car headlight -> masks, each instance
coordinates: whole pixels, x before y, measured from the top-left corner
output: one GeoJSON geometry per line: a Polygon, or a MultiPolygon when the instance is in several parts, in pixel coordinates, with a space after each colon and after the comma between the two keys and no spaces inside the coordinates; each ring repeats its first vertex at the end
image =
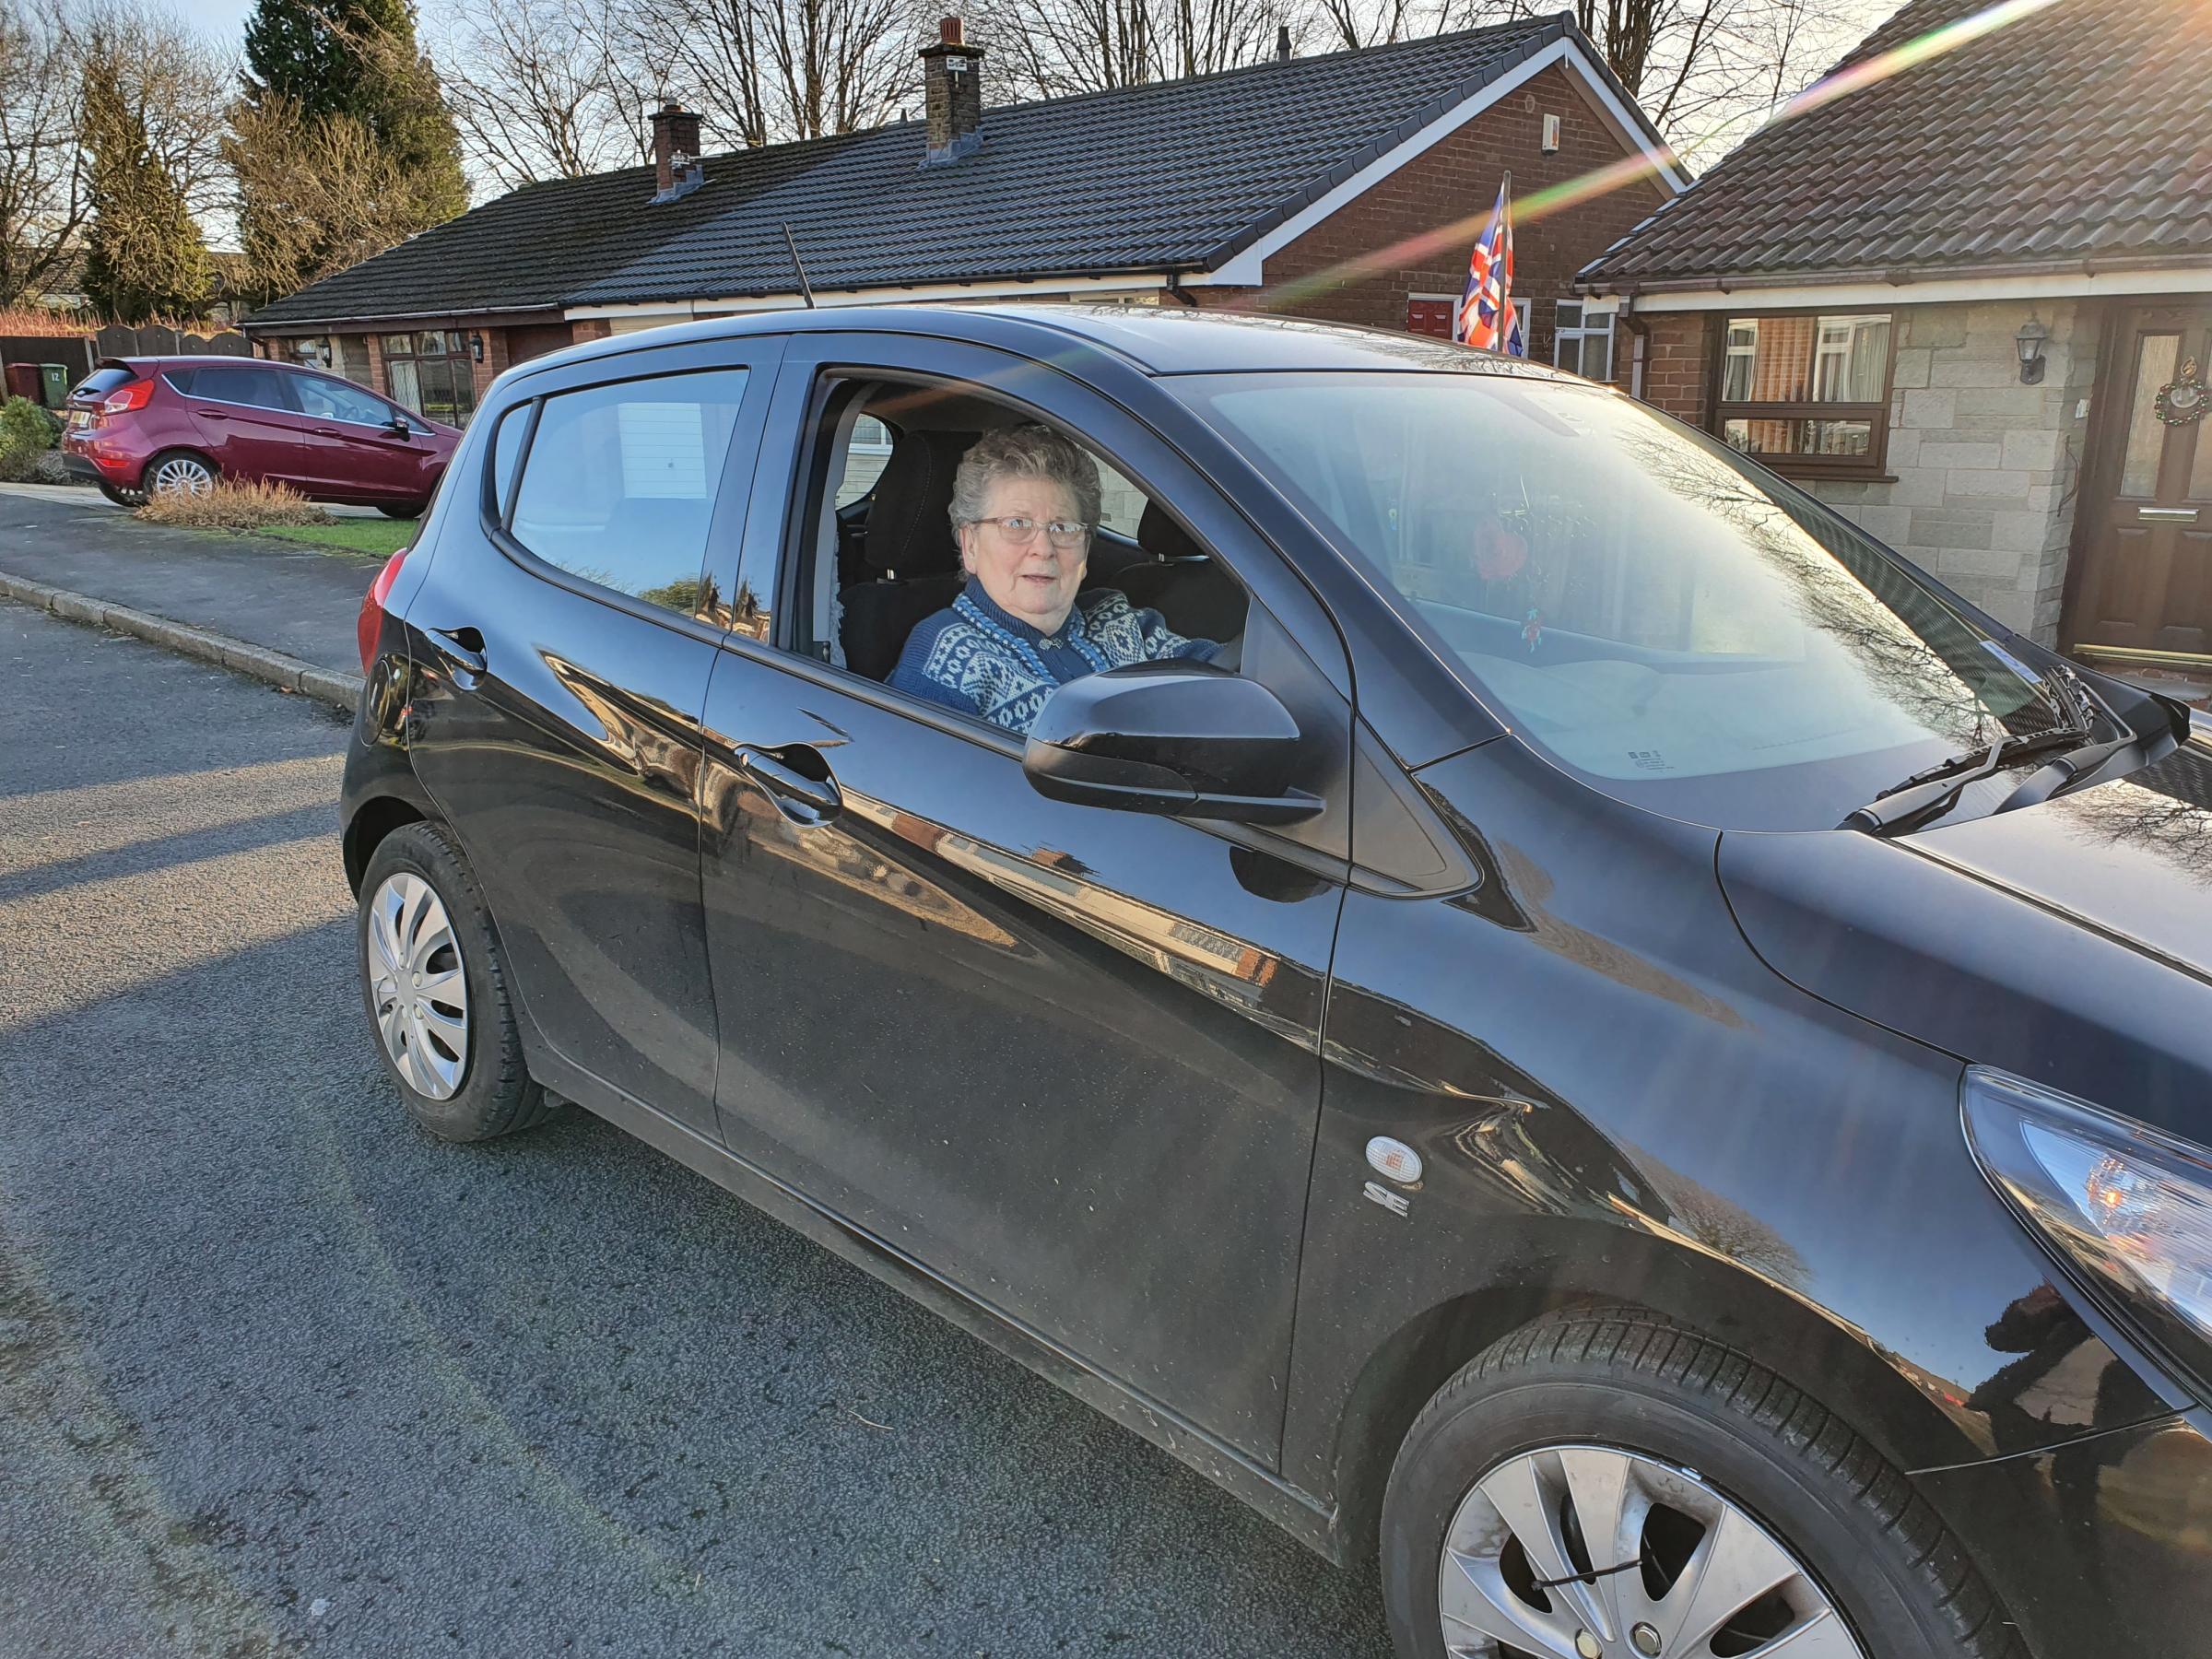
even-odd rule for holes
{"type": "Polygon", "coordinates": [[[2004,1072],[1970,1067],[1962,1088],[1963,1120],[1971,1149],[1986,1175],[2029,1224],[2077,1267],[2100,1300],[2182,1371],[2201,1396],[2212,1399],[2212,1150],[2004,1072]]]}

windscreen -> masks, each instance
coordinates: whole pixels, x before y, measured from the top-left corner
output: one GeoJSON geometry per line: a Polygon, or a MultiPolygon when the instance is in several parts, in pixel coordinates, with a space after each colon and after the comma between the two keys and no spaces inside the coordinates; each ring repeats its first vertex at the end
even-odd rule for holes
{"type": "Polygon", "coordinates": [[[1920,764],[2054,720],[2037,669],[1836,514],[1712,441],[1625,397],[1598,388],[1492,372],[1198,376],[1171,382],[1246,452],[1344,553],[1391,594],[1417,631],[1524,737],[1607,793],[1690,818],[1731,827],[1824,828],[1920,764]]]}

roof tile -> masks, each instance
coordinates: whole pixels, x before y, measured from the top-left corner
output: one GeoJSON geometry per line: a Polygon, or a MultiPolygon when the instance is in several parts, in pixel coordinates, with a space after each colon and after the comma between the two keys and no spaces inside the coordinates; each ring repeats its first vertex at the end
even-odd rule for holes
{"type": "MultiPolygon", "coordinates": [[[[1975,42],[1915,65],[1797,119],[1761,130],[1581,273],[1594,288],[1819,274],[2044,265],[2124,250],[2132,257],[2212,256],[2212,131],[2203,117],[2203,88],[2212,77],[2212,0],[2061,0],[1975,42]]],[[[1980,9],[1982,0],[1912,0],[1844,60],[1858,63],[1980,9]]]]}

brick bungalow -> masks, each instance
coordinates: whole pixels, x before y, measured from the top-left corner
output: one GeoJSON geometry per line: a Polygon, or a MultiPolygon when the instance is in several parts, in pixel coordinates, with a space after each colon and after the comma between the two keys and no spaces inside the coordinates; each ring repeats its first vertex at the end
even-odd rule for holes
{"type": "MultiPolygon", "coordinates": [[[[1593,310],[1616,307],[1629,343],[1616,366],[1620,383],[1794,478],[2009,625],[2112,666],[2190,673],[2212,668],[2212,446],[2194,378],[2212,364],[2212,177],[2203,106],[2212,52],[2202,0],[2060,0],[2021,20],[1756,135],[1586,268],[1577,285],[1593,310]]],[[[1846,60],[1861,63],[1974,12],[1982,0],[1912,0],[1846,60]]]]}
{"type": "MultiPolygon", "coordinates": [[[[1018,296],[1230,307],[1489,208],[1506,170],[1522,195],[1641,152],[1655,159],[1627,188],[1517,229],[1518,288],[1531,354],[1603,375],[1611,366],[1610,320],[1585,325],[1569,286],[1577,269],[1687,183],[1653,130],[1565,14],[1363,51],[1275,61],[1202,77],[1022,105],[982,107],[978,49],[949,18],[924,57],[926,118],[853,134],[697,159],[699,117],[670,107],[654,118],[655,165],[521,189],[258,312],[244,325],[264,354],[319,360],[441,418],[465,418],[493,377],[510,364],[569,343],[690,318],[802,305],[786,227],[823,305],[1018,296]]],[[[1298,314],[1447,334],[1474,230],[1295,293],[1280,308],[1298,314]]]]}

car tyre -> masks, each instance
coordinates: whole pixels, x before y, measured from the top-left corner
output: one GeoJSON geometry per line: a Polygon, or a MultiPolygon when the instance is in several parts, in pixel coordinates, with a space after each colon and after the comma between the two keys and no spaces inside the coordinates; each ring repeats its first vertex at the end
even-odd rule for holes
{"type": "Polygon", "coordinates": [[[432,1134],[451,1141],[479,1141],[532,1127],[551,1114],[556,1105],[528,1074],[512,1006],[497,930],[469,865],[446,829],[418,821],[396,829],[376,846],[361,883],[357,926],[357,949],[363,997],[380,1055],[412,1116],[432,1134]]]}
{"type": "Polygon", "coordinates": [[[195,452],[179,449],[158,453],[147,465],[141,477],[142,491],[147,497],[182,490],[194,494],[203,493],[221,479],[221,470],[213,461],[195,452]]]}
{"type": "Polygon", "coordinates": [[[425,502],[404,504],[380,504],[378,510],[382,515],[394,520],[415,520],[421,516],[427,506],[425,502]]]}
{"type": "Polygon", "coordinates": [[[1500,1341],[1454,1375],[1418,1415],[1400,1447],[1385,1492],[1380,1551],[1387,1615],[1402,1655],[1580,1651],[1603,1654],[1756,1653],[1779,1635],[1833,1614],[1851,1642],[1806,1641],[1806,1652],[1859,1653],[1865,1659],[2023,1659],[2025,1651],[1978,1571],[1908,1479],[1818,1402],[1734,1350],[1638,1310],[1581,1310],[1547,1317],[1500,1341]],[[1738,1608],[1716,1641],[1646,1616],[1675,1583],[1686,1583],[1701,1545],[1802,1570],[1769,1595],[1738,1608]],[[1439,1585],[1450,1589],[1456,1611],[1511,1633],[1515,1615],[1550,1620],[1552,1646],[1507,1644],[1455,1620],[1448,1646],[1439,1585]],[[1582,1539],[1583,1508],[1601,1533],[1613,1516],[1611,1547],[1582,1539]],[[1547,1553],[1566,1565],[1547,1572],[1538,1564],[1547,1553]]]}
{"type": "Polygon", "coordinates": [[[99,491],[113,504],[133,510],[144,503],[147,498],[143,492],[125,489],[103,480],[98,483],[99,491]]]}

